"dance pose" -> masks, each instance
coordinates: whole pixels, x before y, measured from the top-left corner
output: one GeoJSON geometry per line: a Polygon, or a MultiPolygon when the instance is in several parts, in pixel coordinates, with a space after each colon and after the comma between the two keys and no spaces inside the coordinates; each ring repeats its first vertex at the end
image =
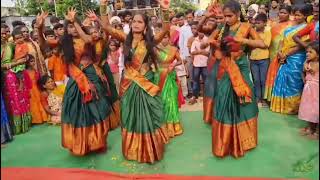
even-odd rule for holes
{"type": "MultiPolygon", "coordinates": [[[[145,162],[152,163],[162,159],[165,147],[165,145],[168,141],[167,131],[163,115],[163,103],[159,95],[160,89],[157,85],[153,83],[154,79],[154,74],[151,69],[151,64],[157,69],[156,54],[154,50],[156,44],[160,43],[166,33],[169,32],[169,11],[164,11],[165,19],[165,30],[153,38],[152,30],[149,26],[149,21],[147,16],[143,14],[138,14],[133,17],[132,26],[128,35],[113,28],[109,23],[105,21],[108,13],[106,9],[106,1],[102,1],[100,11],[103,18],[101,22],[92,11],[88,15],[93,21],[98,21],[105,31],[113,37],[124,43],[125,68],[123,77],[120,84],[121,108],[122,143],[122,151],[125,158],[129,160],[135,160],[139,162],[145,162]]],[[[162,2],[162,7],[168,7],[169,4],[164,5],[162,2]]]]}
{"type": "Polygon", "coordinates": [[[240,22],[240,16],[241,7],[238,2],[232,0],[225,3],[223,10],[226,24],[214,31],[208,42],[216,48],[220,49],[222,53],[220,57],[218,56],[213,66],[214,76],[215,84],[214,88],[212,127],[212,154],[218,157],[223,157],[231,155],[237,158],[244,156],[247,151],[257,146],[257,127],[258,109],[253,90],[253,84],[250,78],[250,71],[248,59],[243,49],[247,46],[255,48],[262,48],[266,47],[264,43],[259,37],[256,31],[252,28],[250,24],[240,22]]]}
{"type": "Polygon", "coordinates": [[[169,137],[173,137],[182,134],[183,132],[182,126],[180,121],[179,104],[178,100],[179,88],[177,80],[177,76],[175,70],[176,66],[182,63],[179,53],[178,49],[175,47],[170,45],[170,36],[168,32],[164,37],[161,43],[158,47],[157,52],[160,61],[159,65],[158,70],[155,75],[155,82],[159,87],[161,91],[161,95],[163,103],[164,109],[164,117],[167,124],[167,128],[169,137]]]}

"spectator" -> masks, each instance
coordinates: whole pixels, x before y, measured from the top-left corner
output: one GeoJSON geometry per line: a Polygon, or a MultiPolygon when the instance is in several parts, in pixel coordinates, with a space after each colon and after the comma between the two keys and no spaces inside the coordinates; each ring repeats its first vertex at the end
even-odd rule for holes
{"type": "MultiPolygon", "coordinates": [[[[192,67],[192,61],[190,53],[188,47],[188,42],[189,38],[193,36],[193,34],[191,30],[191,25],[190,25],[193,21],[194,15],[193,17],[193,12],[192,10],[188,10],[186,13],[186,22],[183,16],[179,15],[180,17],[179,25],[182,25],[180,29],[179,43],[178,44],[180,51],[180,55],[186,65],[186,69],[187,68],[189,73],[192,72],[193,72],[192,67]]],[[[189,74],[188,84],[188,88],[191,93],[192,93],[192,74],[193,73],[189,74]]]]}
{"type": "Polygon", "coordinates": [[[266,46],[266,48],[256,48],[251,51],[250,59],[251,69],[251,70],[253,77],[255,89],[255,94],[257,99],[258,105],[258,106],[262,107],[266,107],[267,105],[266,101],[263,98],[264,96],[266,77],[270,61],[269,56],[269,47],[271,43],[271,33],[270,29],[267,29],[266,27],[268,19],[266,14],[262,13],[255,18],[255,28],[257,32],[260,37],[264,42],[266,46]]]}
{"type": "Polygon", "coordinates": [[[200,93],[200,74],[203,81],[204,83],[208,74],[207,69],[207,65],[208,59],[210,52],[210,48],[209,46],[204,49],[201,49],[201,44],[206,43],[208,39],[202,32],[198,32],[198,37],[196,37],[192,44],[191,48],[191,52],[193,60],[192,62],[193,68],[193,87],[192,89],[193,95],[190,101],[189,102],[191,105],[196,103],[200,93]]]}
{"type": "Polygon", "coordinates": [[[279,5],[277,1],[278,0],[274,0],[271,2],[271,6],[269,10],[269,19],[272,21],[274,21],[278,19],[279,13],[279,5]]]}

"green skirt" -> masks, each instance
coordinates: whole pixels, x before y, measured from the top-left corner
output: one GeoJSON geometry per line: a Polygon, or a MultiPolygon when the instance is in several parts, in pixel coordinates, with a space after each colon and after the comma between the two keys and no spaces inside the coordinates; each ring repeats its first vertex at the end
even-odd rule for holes
{"type": "MultiPolygon", "coordinates": [[[[179,112],[178,97],[178,88],[176,76],[176,72],[174,71],[166,75],[164,84],[161,92],[161,96],[163,104],[164,119],[166,123],[169,138],[170,137],[174,137],[175,136],[180,135],[184,132],[183,131],[180,121],[181,117],[179,112]]],[[[156,84],[159,84],[160,80],[160,72],[158,72],[157,74],[156,72],[155,80],[156,84]]]]}
{"type": "MultiPolygon", "coordinates": [[[[156,96],[152,97],[146,92],[140,86],[133,81],[128,90],[124,94],[121,100],[121,115],[122,137],[122,149],[124,157],[129,160],[135,160],[139,162],[143,162],[152,163],[162,159],[165,147],[165,145],[168,141],[163,114],[163,104],[160,96],[156,96]]],[[[154,73],[150,71],[144,75],[145,77],[152,82],[154,82],[154,73]]]]}
{"type": "Polygon", "coordinates": [[[251,89],[253,95],[251,103],[241,104],[239,98],[234,91],[230,79],[229,74],[225,72],[221,79],[217,81],[214,92],[214,108],[213,112],[212,135],[212,150],[214,155],[220,157],[231,155],[237,158],[245,155],[245,152],[256,147],[257,143],[257,125],[258,109],[253,90],[253,84],[250,78],[250,74],[249,63],[245,55],[242,58],[236,61],[243,77],[251,89]]]}
{"type": "Polygon", "coordinates": [[[217,73],[220,62],[221,61],[216,61],[213,65],[208,71],[208,75],[205,82],[204,86],[204,90],[203,109],[203,119],[205,123],[211,124],[213,119],[214,103],[214,98],[216,93],[217,79],[217,73]]]}
{"type": "Polygon", "coordinates": [[[111,101],[113,103],[119,100],[119,96],[116,88],[116,84],[114,83],[114,79],[112,73],[108,64],[109,63],[105,63],[102,68],[104,73],[106,76],[108,80],[109,88],[110,86],[111,96],[108,96],[108,97],[111,101]]]}
{"type": "Polygon", "coordinates": [[[120,104],[119,95],[116,88],[116,84],[114,83],[114,79],[108,63],[105,63],[102,68],[105,75],[107,77],[108,83],[111,93],[108,97],[109,100],[112,104],[111,115],[112,117],[109,122],[110,126],[109,126],[111,131],[119,127],[120,123],[120,104]]]}
{"type": "Polygon", "coordinates": [[[93,83],[97,91],[98,99],[93,96],[93,100],[87,103],[83,103],[82,95],[74,79],[70,78],[67,84],[63,100],[62,113],[62,146],[68,149],[75,155],[81,156],[86,154],[92,151],[102,150],[106,150],[106,139],[109,129],[109,125],[111,110],[111,103],[107,95],[107,88],[100,79],[96,72],[95,68],[91,65],[83,70],[90,82],[93,83]]]}

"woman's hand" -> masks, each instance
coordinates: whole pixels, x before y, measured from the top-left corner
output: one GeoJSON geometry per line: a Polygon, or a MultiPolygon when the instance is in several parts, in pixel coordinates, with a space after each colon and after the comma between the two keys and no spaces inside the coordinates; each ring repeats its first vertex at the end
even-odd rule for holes
{"type": "Polygon", "coordinates": [[[19,59],[15,62],[17,62],[17,65],[25,64],[27,62],[27,58],[23,58],[19,59]]]}
{"type": "Polygon", "coordinates": [[[109,2],[109,0],[100,0],[100,4],[103,5],[107,5],[109,2]]]}
{"type": "Polygon", "coordinates": [[[93,22],[98,20],[98,18],[94,11],[90,10],[89,9],[86,13],[86,16],[93,22]]]}
{"type": "Polygon", "coordinates": [[[168,70],[169,73],[173,71],[175,67],[175,65],[177,64],[173,63],[169,65],[168,70]]]}
{"type": "Polygon", "coordinates": [[[69,7],[67,14],[65,15],[65,19],[73,23],[75,20],[75,16],[77,12],[75,8],[71,7],[70,9],[69,7]]]}
{"type": "Polygon", "coordinates": [[[162,9],[169,9],[171,1],[172,0],[157,0],[160,5],[162,9]]]}
{"type": "Polygon", "coordinates": [[[48,16],[48,12],[46,11],[42,11],[41,13],[37,15],[36,20],[36,26],[38,27],[42,27],[45,21],[45,20],[48,16]]]}

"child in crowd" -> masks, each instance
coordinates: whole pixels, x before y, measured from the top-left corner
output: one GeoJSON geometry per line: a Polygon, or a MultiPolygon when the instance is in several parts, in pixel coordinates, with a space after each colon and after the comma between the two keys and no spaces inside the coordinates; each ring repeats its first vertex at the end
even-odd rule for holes
{"type": "Polygon", "coordinates": [[[54,81],[50,76],[46,75],[44,75],[39,79],[38,84],[42,92],[41,95],[41,103],[44,108],[46,111],[50,116],[48,123],[55,124],[60,124],[61,122],[62,101],[65,89],[65,85],[64,84],[57,86],[54,81]]]}
{"type": "Polygon", "coordinates": [[[27,61],[26,68],[28,74],[30,78],[32,83],[32,87],[30,91],[30,108],[32,119],[32,124],[41,124],[47,121],[48,120],[48,116],[44,108],[41,103],[41,95],[40,90],[39,90],[37,81],[38,81],[40,77],[40,73],[34,69],[35,65],[35,59],[32,55],[28,54],[26,57],[27,57],[27,61]]]}
{"type": "Polygon", "coordinates": [[[316,129],[319,122],[319,41],[315,41],[310,44],[307,48],[307,57],[306,61],[304,65],[304,81],[305,83],[301,99],[299,110],[298,118],[308,122],[309,126],[302,129],[301,131],[301,135],[306,135],[310,138],[315,139],[319,139],[319,134],[316,129]]]}
{"type": "Polygon", "coordinates": [[[44,55],[46,68],[47,68],[49,72],[48,71],[48,75],[51,75],[49,69],[48,68],[48,64],[49,60],[52,55],[52,49],[50,47],[46,47],[44,50],[44,55]]]}
{"type": "Polygon", "coordinates": [[[262,13],[257,15],[255,19],[255,28],[257,32],[260,37],[264,42],[266,46],[266,48],[256,48],[251,51],[250,58],[251,70],[253,77],[255,94],[258,102],[258,106],[261,107],[266,107],[268,106],[266,102],[263,98],[264,98],[265,85],[267,73],[270,61],[269,56],[269,47],[271,43],[271,32],[269,28],[266,28],[267,23],[268,19],[266,14],[262,13]]]}
{"type": "Polygon", "coordinates": [[[51,76],[57,85],[66,84],[65,81],[67,77],[66,78],[67,70],[66,65],[63,61],[62,54],[61,56],[61,51],[59,46],[57,46],[52,48],[52,54],[50,58],[48,60],[48,69],[50,73],[51,76]]]}
{"type": "Polygon", "coordinates": [[[109,43],[107,62],[109,66],[112,73],[117,90],[119,93],[120,78],[120,74],[122,74],[123,66],[122,67],[123,62],[122,60],[123,58],[122,51],[120,47],[120,43],[116,40],[115,39],[111,39],[109,43]]]}
{"type": "MultiPolygon", "coordinates": [[[[28,45],[24,42],[23,35],[21,29],[22,28],[17,27],[12,33],[13,38],[15,46],[14,51],[14,58],[15,60],[22,59],[26,57],[28,53],[28,45]]],[[[25,64],[21,64],[13,68],[12,69],[11,71],[15,73],[17,78],[18,78],[19,84],[19,89],[21,90],[23,87],[24,82],[23,81],[23,70],[25,70],[25,64]]]]}

